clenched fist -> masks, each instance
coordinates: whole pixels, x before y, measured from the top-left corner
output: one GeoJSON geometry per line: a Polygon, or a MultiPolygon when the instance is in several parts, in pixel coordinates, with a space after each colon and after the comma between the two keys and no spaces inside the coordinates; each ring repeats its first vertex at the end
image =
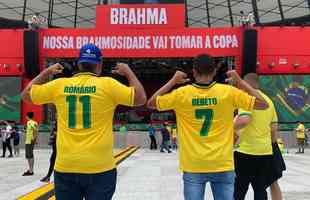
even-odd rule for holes
{"type": "Polygon", "coordinates": [[[112,72],[114,74],[118,74],[122,76],[126,76],[130,73],[132,73],[132,71],[128,65],[124,63],[118,63],[112,72]]]}
{"type": "Polygon", "coordinates": [[[190,80],[191,79],[187,78],[187,74],[181,71],[176,71],[176,72],[172,79],[175,83],[176,84],[183,84],[190,81],[190,80]]]}

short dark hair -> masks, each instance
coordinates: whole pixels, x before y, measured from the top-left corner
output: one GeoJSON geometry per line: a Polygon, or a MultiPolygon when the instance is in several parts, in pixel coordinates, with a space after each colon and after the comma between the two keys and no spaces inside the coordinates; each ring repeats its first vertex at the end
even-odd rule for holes
{"type": "Polygon", "coordinates": [[[201,54],[196,57],[194,61],[194,69],[200,74],[205,75],[209,75],[213,73],[217,67],[214,62],[214,60],[210,55],[206,54],[201,54]]]}
{"type": "Polygon", "coordinates": [[[34,115],[34,113],[32,112],[28,112],[26,115],[28,118],[33,119],[34,115]]]}
{"type": "Polygon", "coordinates": [[[83,62],[79,64],[79,68],[80,72],[95,72],[96,70],[97,64],[83,62]]]}

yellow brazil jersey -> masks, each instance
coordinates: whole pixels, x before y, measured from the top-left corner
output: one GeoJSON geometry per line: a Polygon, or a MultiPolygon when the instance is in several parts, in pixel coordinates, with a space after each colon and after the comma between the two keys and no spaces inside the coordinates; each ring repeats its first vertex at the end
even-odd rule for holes
{"type": "Polygon", "coordinates": [[[134,105],[134,89],[123,85],[114,79],[105,77],[98,77],[90,73],[80,73],[71,78],[61,78],[42,85],[33,85],[31,92],[31,98],[34,104],[44,104],[51,103],[55,104],[57,111],[57,122],[58,126],[57,139],[57,155],[56,159],[55,170],[59,172],[70,173],[83,173],[88,174],[104,172],[115,168],[115,163],[113,155],[113,136],[112,127],[114,111],[118,104],[130,106],[134,105]]]}
{"type": "Polygon", "coordinates": [[[266,100],[269,105],[268,109],[264,110],[254,110],[251,112],[245,110],[239,109],[239,115],[247,115],[251,116],[251,122],[247,126],[240,130],[240,142],[239,147],[237,151],[245,154],[254,155],[272,155],[271,127],[271,123],[277,123],[278,120],[276,111],[273,103],[270,98],[260,91],[259,90],[260,95],[266,100]]]}
{"type": "Polygon", "coordinates": [[[172,127],[170,126],[166,126],[166,128],[171,136],[172,133],[172,127]]]}
{"type": "Polygon", "coordinates": [[[304,125],[300,123],[297,128],[296,130],[297,134],[297,138],[300,139],[304,139],[305,137],[305,129],[304,125]]]}
{"type": "Polygon", "coordinates": [[[177,138],[177,129],[176,128],[172,128],[172,132],[171,135],[172,133],[172,138],[177,138]]]}
{"type": "Polygon", "coordinates": [[[277,141],[278,146],[282,154],[283,154],[285,149],[284,148],[284,143],[282,139],[280,138],[278,138],[277,141]]]}
{"type": "Polygon", "coordinates": [[[31,144],[33,141],[33,134],[35,130],[36,130],[38,125],[36,121],[32,120],[28,120],[30,121],[27,121],[26,132],[26,137],[25,144],[31,144]]]}
{"type": "Polygon", "coordinates": [[[178,131],[178,136],[180,147],[180,167],[182,171],[189,172],[217,172],[230,171],[234,169],[233,152],[233,124],[234,110],[240,108],[252,110],[255,102],[255,98],[240,90],[231,86],[214,82],[208,85],[196,84],[184,86],[174,90],[170,93],[157,97],[157,109],[161,111],[168,110],[174,110],[176,114],[178,131]]]}

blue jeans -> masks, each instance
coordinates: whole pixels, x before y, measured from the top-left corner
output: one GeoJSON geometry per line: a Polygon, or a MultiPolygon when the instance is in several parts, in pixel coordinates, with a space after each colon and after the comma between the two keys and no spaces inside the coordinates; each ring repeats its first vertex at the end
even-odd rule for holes
{"type": "Polygon", "coordinates": [[[116,180],[117,174],[116,169],[102,173],[94,174],[80,174],[64,173],[54,172],[55,192],[57,200],[83,200],[85,197],[85,200],[111,200],[116,188],[116,180]]]}
{"type": "Polygon", "coordinates": [[[184,189],[184,196],[185,200],[204,200],[206,183],[210,182],[214,200],[233,200],[235,172],[233,171],[228,171],[230,172],[208,173],[191,173],[185,172],[183,173],[184,189]]]}

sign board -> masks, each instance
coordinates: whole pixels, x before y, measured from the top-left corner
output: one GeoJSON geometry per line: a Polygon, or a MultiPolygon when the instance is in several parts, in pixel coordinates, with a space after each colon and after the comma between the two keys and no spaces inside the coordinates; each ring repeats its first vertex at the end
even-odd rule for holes
{"type": "Polygon", "coordinates": [[[107,31],[112,31],[116,29],[149,29],[180,28],[184,28],[185,24],[185,4],[131,4],[129,5],[102,5],[97,6],[96,13],[96,28],[100,30],[107,31]]]}
{"type": "Polygon", "coordinates": [[[92,29],[82,29],[78,30],[74,29],[48,29],[40,31],[41,35],[40,46],[45,57],[76,57],[78,54],[78,50],[85,44],[92,43],[99,47],[103,51],[103,55],[107,57],[192,57],[202,53],[207,53],[216,56],[235,56],[240,55],[240,50],[242,46],[240,43],[241,33],[241,29],[237,28],[215,28],[209,29],[187,29],[165,30],[155,30],[151,32],[147,30],[123,32],[125,31],[104,32],[92,29]]]}

